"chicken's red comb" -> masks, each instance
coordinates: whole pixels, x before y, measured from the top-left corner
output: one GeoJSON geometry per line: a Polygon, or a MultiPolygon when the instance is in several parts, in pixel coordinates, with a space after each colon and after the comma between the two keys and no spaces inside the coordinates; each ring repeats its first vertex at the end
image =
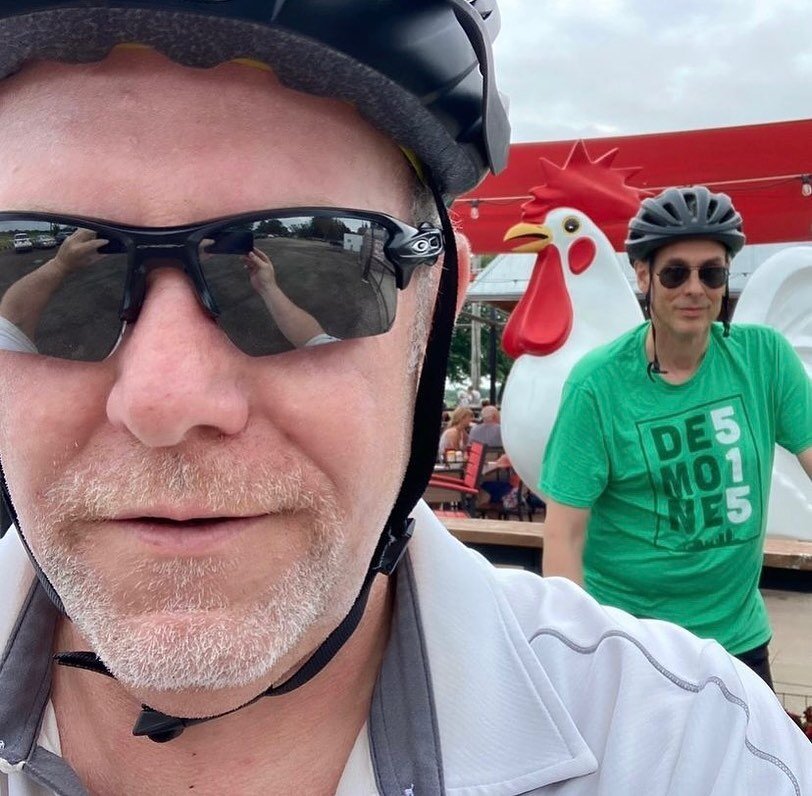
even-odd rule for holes
{"type": "Polygon", "coordinates": [[[543,221],[549,211],[557,207],[566,206],[582,211],[599,226],[626,221],[636,213],[643,197],[654,195],[649,191],[628,185],[627,180],[643,167],[629,167],[619,168],[611,166],[619,150],[614,148],[592,161],[583,141],[578,139],[573,145],[562,167],[545,158],[540,159],[542,171],[546,179],[545,183],[531,189],[532,199],[522,206],[523,219],[537,224],[543,221]]]}

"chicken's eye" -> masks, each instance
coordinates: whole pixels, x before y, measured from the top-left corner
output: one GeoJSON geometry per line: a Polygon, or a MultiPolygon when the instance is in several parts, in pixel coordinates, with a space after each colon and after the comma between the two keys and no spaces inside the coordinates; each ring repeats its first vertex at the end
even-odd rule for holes
{"type": "Polygon", "coordinates": [[[565,219],[563,223],[563,227],[566,232],[572,234],[578,231],[580,227],[580,223],[578,219],[574,216],[570,216],[565,219]]]}

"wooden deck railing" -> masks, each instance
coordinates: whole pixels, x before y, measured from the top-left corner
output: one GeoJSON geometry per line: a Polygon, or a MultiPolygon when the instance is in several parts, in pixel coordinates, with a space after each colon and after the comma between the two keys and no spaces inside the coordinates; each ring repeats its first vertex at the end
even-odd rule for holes
{"type": "MultiPolygon", "coordinates": [[[[523,548],[534,548],[540,552],[543,548],[544,523],[449,517],[443,517],[442,521],[455,537],[466,544],[494,545],[523,548]]],[[[768,537],[765,543],[764,558],[765,566],[784,569],[812,571],[812,542],[798,541],[768,537]]]]}

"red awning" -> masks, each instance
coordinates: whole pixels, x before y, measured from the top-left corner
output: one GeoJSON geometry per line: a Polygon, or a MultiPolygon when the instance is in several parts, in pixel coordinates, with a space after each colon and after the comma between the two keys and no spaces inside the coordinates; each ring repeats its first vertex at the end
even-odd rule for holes
{"type": "Polygon", "coordinates": [[[622,250],[630,211],[640,190],[655,192],[672,185],[704,184],[716,191],[728,192],[743,217],[748,244],[812,240],[812,119],[798,121],[670,133],[589,139],[580,146],[574,141],[512,144],[508,166],[500,175],[487,178],[479,187],[453,204],[454,216],[478,253],[511,251],[510,245],[503,242],[504,233],[522,218],[522,205],[533,199],[529,211],[538,216],[548,206],[572,206],[590,215],[601,227],[617,250],[622,250]],[[615,156],[606,154],[617,149],[615,156]]]}

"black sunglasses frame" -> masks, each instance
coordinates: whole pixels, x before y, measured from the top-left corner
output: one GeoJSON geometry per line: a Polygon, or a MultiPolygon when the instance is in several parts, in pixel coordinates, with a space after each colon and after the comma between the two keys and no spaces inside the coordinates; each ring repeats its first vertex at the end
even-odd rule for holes
{"type": "Polygon", "coordinates": [[[677,289],[686,283],[690,278],[691,271],[697,271],[700,280],[704,286],[710,289],[721,289],[728,281],[730,270],[728,266],[714,265],[704,265],[696,267],[683,265],[666,265],[656,274],[661,285],[667,289],[677,289]],[[707,279],[708,272],[716,272],[718,271],[724,272],[724,279],[718,284],[712,284],[707,279]],[[682,276],[678,281],[668,284],[663,280],[663,273],[681,272],[682,276]]]}
{"type": "Polygon", "coordinates": [[[45,222],[62,226],[88,229],[110,242],[99,249],[100,253],[126,253],[128,258],[127,273],[120,311],[121,320],[131,323],[137,320],[146,294],[146,277],[151,269],[150,262],[160,261],[157,267],[174,267],[186,274],[193,284],[200,303],[212,318],[217,318],[221,312],[207,284],[199,256],[200,244],[221,228],[269,219],[291,217],[350,218],[377,224],[386,230],[389,236],[383,248],[385,256],[394,269],[397,288],[401,290],[407,287],[417,266],[435,264],[444,250],[443,231],[425,221],[415,227],[388,215],[372,211],[333,207],[289,207],[253,211],[169,227],[144,227],[122,224],[98,218],[31,211],[0,211],[0,223],[20,220],[45,222]]]}

